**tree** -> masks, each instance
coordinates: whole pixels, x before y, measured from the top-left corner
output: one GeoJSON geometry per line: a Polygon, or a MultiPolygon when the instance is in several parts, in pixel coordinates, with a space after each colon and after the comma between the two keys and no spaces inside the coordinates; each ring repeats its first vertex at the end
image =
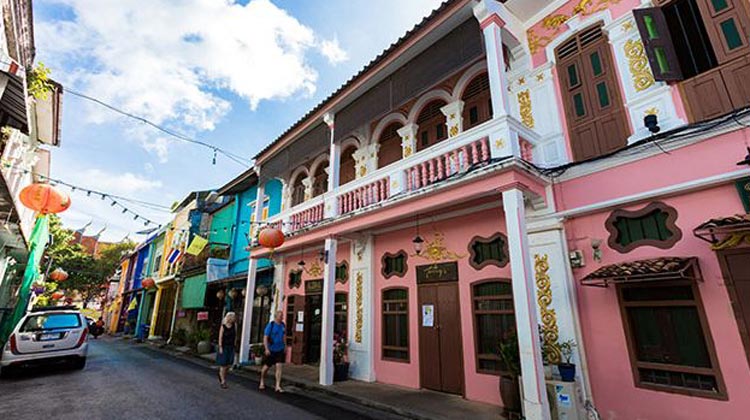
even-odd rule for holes
{"type": "Polygon", "coordinates": [[[59,267],[66,271],[69,275],[68,279],[59,286],[68,293],[77,292],[83,302],[83,307],[86,308],[91,301],[100,296],[108,284],[110,279],[115,273],[119,267],[121,258],[128,252],[133,249],[135,244],[130,241],[126,241],[110,245],[103,249],[99,256],[90,255],[80,244],[74,243],[74,234],[70,229],[65,229],[57,216],[50,216],[50,233],[52,237],[52,242],[47,250],[47,254],[51,261],[51,268],[59,267]]]}

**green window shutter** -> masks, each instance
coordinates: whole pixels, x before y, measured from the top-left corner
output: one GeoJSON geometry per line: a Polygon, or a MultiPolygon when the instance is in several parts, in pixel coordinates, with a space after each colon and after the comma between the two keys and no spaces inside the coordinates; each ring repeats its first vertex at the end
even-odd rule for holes
{"type": "Polygon", "coordinates": [[[674,81],[683,80],[683,76],[677,55],[662,8],[656,7],[652,8],[647,8],[637,9],[633,11],[634,17],[640,33],[655,81],[674,81]]]}

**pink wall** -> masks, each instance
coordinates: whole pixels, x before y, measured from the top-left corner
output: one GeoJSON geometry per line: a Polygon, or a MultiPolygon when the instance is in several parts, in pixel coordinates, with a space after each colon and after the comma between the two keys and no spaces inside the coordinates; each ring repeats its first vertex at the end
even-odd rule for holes
{"type": "Polygon", "coordinates": [[[672,151],[668,154],[660,153],[649,158],[611,168],[603,172],[599,172],[554,185],[555,198],[558,210],[562,211],[660,188],[664,188],[676,184],[740,170],[736,163],[746,155],[745,136],[750,137],[750,129],[736,131],[672,151]]]}
{"type": "MultiPolygon", "coordinates": [[[[704,191],[661,200],[678,211],[677,224],[684,236],[672,249],[664,250],[648,247],[639,247],[627,254],[621,254],[607,247],[608,233],[605,228],[605,221],[610,211],[570,220],[566,227],[570,249],[583,249],[588,266],[573,271],[577,281],[600,266],[619,262],[663,256],[698,256],[704,280],[699,287],[724,381],[728,391],[729,402],[635,388],[615,287],[601,288],[580,286],[576,280],[582,329],[595,402],[604,419],[745,419],[750,409],[750,401],[747,397],[750,386],[750,372],[717,260],[709,245],[693,236],[692,229],[710,218],[744,212],[736,191],[731,184],[704,191]],[[597,264],[591,256],[591,239],[602,239],[604,260],[597,264]]],[[[639,176],[632,184],[647,183],[648,176],[628,171],[632,176],[639,176]]],[[[644,207],[646,203],[625,208],[632,211],[644,207]]],[[[607,183],[597,182],[588,184],[591,189],[607,183]]],[[[672,164],[669,169],[681,172],[679,165],[672,164]]],[[[652,165],[657,169],[664,166],[652,165]]]]}
{"type": "MultiPolygon", "coordinates": [[[[412,240],[415,235],[415,230],[410,228],[380,235],[375,238],[375,262],[373,268],[375,283],[375,310],[374,325],[375,347],[375,367],[376,377],[379,382],[399,385],[412,388],[420,388],[419,345],[419,314],[415,266],[429,264],[427,260],[411,256],[413,252],[412,240]],[[382,360],[382,289],[396,286],[409,287],[409,364],[382,360]],[[394,277],[385,279],[381,273],[381,257],[385,252],[395,253],[402,249],[411,255],[407,259],[408,270],[404,278],[394,277]]],[[[499,405],[498,376],[476,373],[474,335],[470,284],[483,279],[502,277],[510,278],[510,264],[502,268],[490,266],[478,271],[471,267],[468,260],[468,246],[472,238],[477,235],[488,237],[497,232],[505,232],[505,225],[502,210],[497,208],[479,212],[469,215],[434,223],[425,223],[419,231],[426,241],[432,240],[434,230],[441,232],[445,235],[445,244],[448,249],[466,257],[458,260],[459,280],[459,300],[461,311],[461,320],[466,398],[499,405]]]]}

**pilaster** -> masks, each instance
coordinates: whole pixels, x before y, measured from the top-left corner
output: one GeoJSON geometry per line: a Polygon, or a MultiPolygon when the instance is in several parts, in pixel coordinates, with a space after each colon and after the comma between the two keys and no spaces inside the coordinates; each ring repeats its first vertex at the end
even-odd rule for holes
{"type": "Polygon", "coordinates": [[[337,239],[328,237],[325,241],[325,263],[323,285],[322,310],[321,343],[321,349],[319,371],[319,383],[322,385],[333,385],[333,360],[334,320],[335,286],[335,275],[337,244],[337,239]]]}
{"type": "Polygon", "coordinates": [[[535,302],[535,284],[534,273],[531,266],[529,242],[525,221],[525,205],[522,191],[515,189],[503,191],[502,198],[509,245],[509,249],[512,278],[513,299],[515,307],[516,326],[521,363],[524,412],[526,418],[532,420],[550,420],[550,410],[547,398],[540,344],[537,309],[535,302]]]}
{"type": "Polygon", "coordinates": [[[464,102],[461,100],[457,100],[442,107],[441,111],[446,117],[447,132],[450,138],[454,137],[463,132],[463,117],[464,102]]]}
{"type": "Polygon", "coordinates": [[[350,260],[350,289],[348,306],[349,310],[349,329],[348,333],[349,341],[350,376],[355,379],[372,383],[375,379],[374,364],[375,353],[373,332],[374,324],[373,315],[374,311],[373,278],[372,274],[374,241],[372,235],[366,235],[352,241],[350,260]]]}
{"type": "Polygon", "coordinates": [[[416,152],[416,141],[418,126],[412,123],[413,124],[408,124],[396,131],[402,139],[403,158],[407,158],[416,152]]]}
{"type": "MultiPolygon", "coordinates": [[[[240,346],[240,363],[247,363],[250,359],[250,338],[252,323],[253,308],[256,283],[256,279],[259,260],[255,258],[250,258],[245,290],[246,291],[244,304],[242,326],[240,346]]],[[[262,200],[258,200],[254,210],[254,220],[259,221],[262,219],[262,208],[263,210],[262,200]]],[[[264,185],[259,184],[256,197],[265,197],[264,185]]]]}

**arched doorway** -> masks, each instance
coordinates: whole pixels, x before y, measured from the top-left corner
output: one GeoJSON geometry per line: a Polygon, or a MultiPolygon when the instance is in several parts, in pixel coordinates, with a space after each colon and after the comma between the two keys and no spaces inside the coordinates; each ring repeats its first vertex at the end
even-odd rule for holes
{"type": "Polygon", "coordinates": [[[379,145],[378,162],[378,168],[382,168],[402,159],[403,155],[401,142],[402,142],[401,136],[398,134],[398,130],[402,127],[402,124],[395,122],[387,126],[383,131],[378,140],[379,145]]]}
{"type": "Polygon", "coordinates": [[[344,149],[341,155],[340,163],[339,180],[339,186],[344,185],[356,179],[356,164],[355,160],[354,155],[357,149],[354,145],[350,145],[344,149]]]}
{"type": "Polygon", "coordinates": [[[430,147],[448,138],[445,116],[440,109],[445,106],[446,102],[442,100],[434,100],[425,105],[421,111],[417,119],[418,130],[417,143],[417,152],[430,147]]]}
{"type": "Polygon", "coordinates": [[[492,107],[489,78],[487,73],[483,73],[474,77],[463,92],[462,99],[464,101],[463,122],[464,131],[486,122],[492,118],[492,107]]]}

